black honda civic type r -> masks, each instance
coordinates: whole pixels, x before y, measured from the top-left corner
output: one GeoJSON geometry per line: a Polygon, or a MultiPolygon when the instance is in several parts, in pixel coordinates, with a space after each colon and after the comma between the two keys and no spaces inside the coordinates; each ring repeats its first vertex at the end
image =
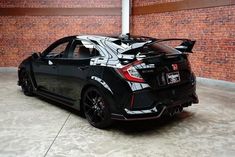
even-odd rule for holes
{"type": "Polygon", "coordinates": [[[141,36],[130,36],[129,34],[115,37],[93,35],[71,36],[60,39],[51,45],[41,53],[34,53],[20,64],[18,70],[18,85],[20,85],[25,95],[29,96],[36,95],[48,98],[71,107],[80,111],[84,114],[90,124],[98,128],[104,128],[109,126],[113,120],[138,120],[159,118],[163,115],[173,115],[194,103],[198,103],[198,98],[196,94],[196,83],[195,76],[191,69],[188,56],[192,51],[195,41],[187,39],[159,39],[141,36]],[[181,42],[176,46],[169,46],[168,42],[176,42],[181,42]]]}

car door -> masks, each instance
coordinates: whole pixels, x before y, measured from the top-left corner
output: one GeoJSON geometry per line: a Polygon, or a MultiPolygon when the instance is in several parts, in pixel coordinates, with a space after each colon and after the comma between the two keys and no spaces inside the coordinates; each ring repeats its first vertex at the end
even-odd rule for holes
{"type": "Polygon", "coordinates": [[[58,58],[61,58],[67,55],[68,49],[67,49],[70,42],[69,40],[60,40],[54,43],[42,53],[41,57],[33,61],[32,65],[35,78],[37,84],[38,90],[52,93],[56,93],[57,90],[56,89],[58,86],[57,76],[58,74],[58,58]]]}
{"type": "Polygon", "coordinates": [[[59,93],[64,96],[71,99],[76,100],[80,99],[80,96],[82,88],[86,83],[90,68],[90,61],[92,57],[95,57],[99,55],[97,49],[95,49],[94,45],[88,41],[75,39],[73,42],[69,50],[67,61],[62,63],[58,66],[59,87],[59,93]]]}

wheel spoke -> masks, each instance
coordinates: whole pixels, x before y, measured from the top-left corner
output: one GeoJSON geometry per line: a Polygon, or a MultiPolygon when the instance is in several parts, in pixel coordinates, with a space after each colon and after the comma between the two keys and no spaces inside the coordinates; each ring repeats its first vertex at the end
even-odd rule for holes
{"type": "Polygon", "coordinates": [[[94,111],[92,117],[91,115],[91,120],[92,122],[96,122],[95,119],[96,115],[94,111]]]}
{"type": "Polygon", "coordinates": [[[88,96],[85,97],[85,102],[89,103],[90,107],[93,103],[93,100],[88,96]]]}
{"type": "Polygon", "coordinates": [[[28,82],[28,78],[26,73],[24,73],[22,77],[22,88],[24,92],[26,91],[30,91],[29,83],[28,82]]]}
{"type": "Polygon", "coordinates": [[[84,107],[88,110],[85,111],[89,112],[94,109],[92,107],[92,106],[86,103],[84,103],[84,107]]]}
{"type": "Polygon", "coordinates": [[[88,99],[92,101],[92,97],[93,97],[91,92],[88,92],[86,96],[88,99]]]}
{"type": "Polygon", "coordinates": [[[97,97],[97,104],[101,104],[99,103],[102,102],[102,97],[98,96],[100,97],[97,97]]]}
{"type": "Polygon", "coordinates": [[[96,110],[91,107],[92,108],[88,108],[86,112],[87,115],[92,122],[96,122],[97,112],[96,110]]]}
{"type": "Polygon", "coordinates": [[[97,111],[94,110],[92,113],[92,115],[91,113],[89,117],[92,122],[99,122],[99,116],[97,115],[97,111]]]}
{"type": "Polygon", "coordinates": [[[87,119],[88,118],[91,120],[94,114],[94,110],[92,110],[91,108],[86,111],[85,110],[85,114],[87,115],[87,119]]]}
{"type": "Polygon", "coordinates": [[[104,120],[104,113],[102,111],[98,113],[97,116],[102,120],[104,120]]]}

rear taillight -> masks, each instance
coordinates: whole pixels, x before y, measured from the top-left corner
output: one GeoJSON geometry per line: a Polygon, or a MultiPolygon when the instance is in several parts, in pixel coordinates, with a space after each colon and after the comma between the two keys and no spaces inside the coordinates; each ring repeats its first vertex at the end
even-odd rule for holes
{"type": "Polygon", "coordinates": [[[129,81],[142,83],[145,82],[144,80],[136,69],[135,69],[134,65],[140,64],[143,62],[139,61],[135,61],[134,63],[130,64],[127,65],[122,68],[118,69],[118,71],[124,79],[125,79],[129,81]]]}

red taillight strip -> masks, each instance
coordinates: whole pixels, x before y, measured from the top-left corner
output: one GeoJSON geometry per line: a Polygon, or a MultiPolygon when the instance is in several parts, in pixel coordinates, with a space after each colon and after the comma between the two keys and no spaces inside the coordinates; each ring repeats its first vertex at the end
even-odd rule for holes
{"type": "Polygon", "coordinates": [[[146,82],[142,79],[144,78],[138,77],[136,77],[130,74],[128,70],[131,68],[133,68],[138,72],[135,68],[134,65],[140,64],[143,62],[141,61],[136,61],[131,64],[129,64],[120,69],[118,69],[118,71],[123,77],[129,81],[142,83],[146,82]]]}

